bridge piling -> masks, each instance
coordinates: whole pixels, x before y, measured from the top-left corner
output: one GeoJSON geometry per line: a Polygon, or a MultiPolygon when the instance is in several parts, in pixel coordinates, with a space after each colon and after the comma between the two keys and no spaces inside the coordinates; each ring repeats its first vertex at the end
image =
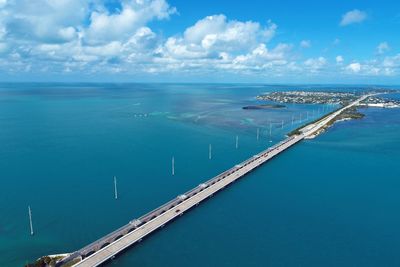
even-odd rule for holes
{"type": "MultiPolygon", "coordinates": [[[[67,257],[57,262],[57,266],[90,267],[98,266],[130,246],[140,241],[145,237],[197,205],[204,200],[209,198],[224,188],[252,171],[266,162],[302,140],[316,135],[337,116],[345,110],[356,105],[367,97],[367,94],[356,101],[324,117],[317,121],[305,126],[300,129],[298,134],[289,137],[229,169],[166,203],[136,220],[130,222],[126,225],[81,249],[71,254],[67,257]],[[79,262],[73,263],[77,258],[81,258],[79,262]]],[[[172,157],[172,172],[174,176],[174,157],[172,157]]],[[[270,123],[270,135],[272,135],[272,123],[270,123]]],[[[238,148],[238,136],[236,136],[236,143],[238,148]]],[[[29,212],[31,220],[30,206],[28,206],[29,212]]]]}
{"type": "Polygon", "coordinates": [[[32,207],[28,206],[28,211],[30,226],[30,235],[33,236],[34,234],[33,226],[32,215],[31,208],[32,207]]]}
{"type": "Polygon", "coordinates": [[[117,179],[115,175],[114,178],[114,197],[117,201],[118,197],[117,184],[117,179]]]}

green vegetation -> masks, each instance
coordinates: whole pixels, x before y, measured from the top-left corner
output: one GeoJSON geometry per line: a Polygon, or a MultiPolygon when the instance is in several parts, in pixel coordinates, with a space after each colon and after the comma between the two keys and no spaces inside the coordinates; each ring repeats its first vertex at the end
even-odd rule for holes
{"type": "Polygon", "coordinates": [[[263,105],[260,105],[246,106],[241,109],[250,110],[267,109],[278,109],[287,107],[285,105],[277,104],[261,104],[263,105]]]}
{"type": "Polygon", "coordinates": [[[80,258],[75,258],[75,259],[63,265],[63,267],[70,267],[79,262],[80,260],[80,258]]]}
{"type": "Polygon", "coordinates": [[[260,95],[256,98],[260,100],[265,100],[277,102],[281,103],[304,104],[335,104],[339,103],[345,105],[353,101],[357,98],[357,95],[353,93],[343,92],[328,92],[304,91],[277,91],[279,92],[274,92],[263,95],[260,95]]]}
{"type": "Polygon", "coordinates": [[[362,119],[365,115],[359,112],[356,107],[351,107],[343,112],[337,116],[336,121],[338,120],[349,119],[362,119]]]}
{"type": "MultiPolygon", "coordinates": [[[[318,132],[320,132],[324,131],[324,130],[332,125],[337,121],[343,120],[362,119],[365,115],[359,112],[358,111],[356,107],[352,107],[347,109],[331,120],[318,132]]],[[[289,133],[288,136],[291,136],[301,134],[301,129],[302,129],[309,125],[317,123],[333,113],[337,111],[336,110],[320,118],[298,128],[289,133]]]]}
{"type": "Polygon", "coordinates": [[[291,136],[301,134],[301,131],[299,131],[309,125],[314,124],[316,123],[337,111],[338,110],[335,110],[327,114],[322,117],[317,119],[310,122],[305,125],[302,125],[289,133],[288,132],[288,136],[291,136]]]}
{"type": "Polygon", "coordinates": [[[24,266],[27,267],[51,267],[55,266],[57,261],[63,258],[63,256],[49,257],[51,256],[44,256],[40,258],[34,263],[30,263],[24,266]]]}

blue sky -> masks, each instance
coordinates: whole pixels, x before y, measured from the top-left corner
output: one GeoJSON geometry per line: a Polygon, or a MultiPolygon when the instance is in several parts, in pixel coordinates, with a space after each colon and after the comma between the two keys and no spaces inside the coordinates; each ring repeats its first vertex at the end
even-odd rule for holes
{"type": "Polygon", "coordinates": [[[54,0],[0,0],[0,81],[42,81],[181,82],[246,82],[279,83],[351,83],[400,84],[400,4],[395,1],[354,1],[348,0],[326,1],[251,0],[245,1],[205,0],[201,1],[165,0],[92,0],[85,1],[54,0]]]}

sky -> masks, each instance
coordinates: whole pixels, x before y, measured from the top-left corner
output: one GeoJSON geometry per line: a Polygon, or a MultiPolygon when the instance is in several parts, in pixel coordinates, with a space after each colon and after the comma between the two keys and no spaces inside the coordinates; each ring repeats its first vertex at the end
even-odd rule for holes
{"type": "Polygon", "coordinates": [[[0,0],[0,82],[16,81],[63,82],[237,82],[264,83],[373,84],[400,84],[400,2],[392,0],[343,0],[329,1],[249,0],[245,1],[211,0],[194,1],[189,0],[0,0]]]}

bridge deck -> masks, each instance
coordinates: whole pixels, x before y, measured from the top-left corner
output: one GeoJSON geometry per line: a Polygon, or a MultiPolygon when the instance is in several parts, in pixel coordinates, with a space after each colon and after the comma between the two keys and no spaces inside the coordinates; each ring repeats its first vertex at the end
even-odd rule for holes
{"type": "MultiPolygon", "coordinates": [[[[220,190],[259,166],[263,163],[286,149],[301,140],[304,136],[298,136],[287,139],[275,147],[271,150],[267,150],[260,154],[257,158],[253,158],[240,164],[241,167],[235,167],[232,173],[204,189],[153,219],[109,245],[96,252],[75,265],[73,266],[86,266],[88,267],[97,266],[113,256],[114,255],[128,247],[175,218],[183,214],[183,213],[220,190]]],[[[210,180],[211,184],[214,180],[210,180]]],[[[218,176],[214,178],[221,178],[218,176]]]]}
{"type": "Polygon", "coordinates": [[[136,220],[132,221],[126,225],[72,254],[58,263],[57,266],[62,266],[70,262],[75,258],[79,257],[83,260],[72,266],[81,267],[91,267],[99,265],[133,244],[139,241],[146,236],[175,218],[182,215],[186,211],[195,206],[212,195],[245,175],[275,156],[292,146],[306,137],[314,134],[322,128],[330,121],[345,110],[357,104],[370,95],[366,95],[352,103],[323,118],[312,125],[305,127],[301,130],[302,134],[290,137],[228,170],[218,175],[206,182],[179,196],[136,220]]]}

